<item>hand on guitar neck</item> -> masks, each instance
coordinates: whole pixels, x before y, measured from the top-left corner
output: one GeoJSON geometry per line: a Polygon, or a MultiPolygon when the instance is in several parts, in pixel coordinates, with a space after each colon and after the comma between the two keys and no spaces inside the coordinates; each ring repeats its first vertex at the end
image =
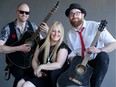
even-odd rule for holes
{"type": "Polygon", "coordinates": [[[42,22],[40,26],[40,30],[45,32],[46,33],[47,33],[49,29],[48,25],[44,22],[42,22]]]}
{"type": "Polygon", "coordinates": [[[93,47],[89,47],[87,50],[87,53],[91,54],[96,53],[96,54],[102,51],[102,49],[98,48],[95,47],[95,46],[91,46],[93,47]]]}

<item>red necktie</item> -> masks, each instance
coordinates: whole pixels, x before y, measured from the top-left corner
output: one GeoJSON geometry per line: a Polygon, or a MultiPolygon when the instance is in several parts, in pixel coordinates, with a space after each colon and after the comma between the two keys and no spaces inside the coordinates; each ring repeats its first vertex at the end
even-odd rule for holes
{"type": "Polygon", "coordinates": [[[82,31],[85,29],[83,27],[80,32],[78,31],[80,37],[82,50],[82,57],[84,57],[84,51],[86,51],[85,45],[84,42],[82,35],[82,31]]]}

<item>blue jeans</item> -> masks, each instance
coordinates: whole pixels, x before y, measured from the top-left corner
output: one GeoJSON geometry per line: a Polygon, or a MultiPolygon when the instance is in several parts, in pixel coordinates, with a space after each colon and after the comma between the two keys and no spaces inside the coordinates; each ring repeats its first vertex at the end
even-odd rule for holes
{"type": "Polygon", "coordinates": [[[107,72],[108,67],[109,63],[109,57],[107,53],[105,52],[102,52],[98,53],[98,54],[95,59],[89,61],[88,64],[92,67],[93,67],[94,70],[92,75],[90,79],[90,81],[91,87],[100,87],[101,84],[107,72]]]}

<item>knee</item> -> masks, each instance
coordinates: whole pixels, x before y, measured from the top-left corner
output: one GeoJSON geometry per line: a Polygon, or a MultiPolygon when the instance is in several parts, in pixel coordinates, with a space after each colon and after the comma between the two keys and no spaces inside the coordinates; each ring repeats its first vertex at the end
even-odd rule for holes
{"type": "Polygon", "coordinates": [[[97,54],[99,55],[96,56],[97,60],[98,58],[100,62],[109,64],[109,55],[105,52],[101,52],[97,54]]]}
{"type": "Polygon", "coordinates": [[[24,87],[35,87],[35,85],[29,81],[27,81],[21,86],[24,87]]]}
{"type": "Polygon", "coordinates": [[[15,87],[22,87],[22,86],[25,82],[24,78],[23,80],[22,78],[17,84],[17,86],[15,87]]]}

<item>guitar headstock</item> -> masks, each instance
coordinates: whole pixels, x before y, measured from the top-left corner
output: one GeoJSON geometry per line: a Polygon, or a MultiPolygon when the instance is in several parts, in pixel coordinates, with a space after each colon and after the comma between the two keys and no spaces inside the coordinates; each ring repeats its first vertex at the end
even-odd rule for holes
{"type": "Polygon", "coordinates": [[[51,12],[52,13],[54,12],[58,9],[59,5],[59,1],[52,7],[51,12]]]}
{"type": "Polygon", "coordinates": [[[43,21],[44,22],[46,23],[50,17],[53,13],[53,11],[54,13],[56,9],[57,11],[59,4],[59,0],[54,7],[53,5],[53,7],[49,13],[47,15],[43,21]]]}
{"type": "Polygon", "coordinates": [[[107,21],[105,20],[101,20],[100,24],[98,28],[99,31],[102,32],[106,26],[107,25],[107,21]]]}

